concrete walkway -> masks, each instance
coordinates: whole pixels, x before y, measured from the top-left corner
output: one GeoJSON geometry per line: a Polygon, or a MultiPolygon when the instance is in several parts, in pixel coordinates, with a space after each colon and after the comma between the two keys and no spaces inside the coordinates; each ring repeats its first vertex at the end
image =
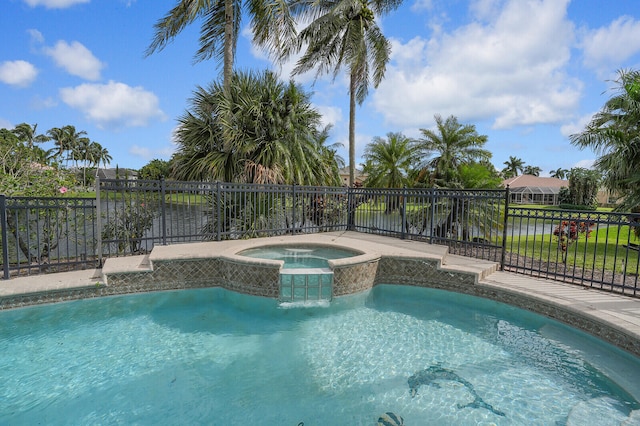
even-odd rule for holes
{"type": "MultiPolygon", "coordinates": [[[[543,314],[580,328],[621,347],[640,357],[640,299],[553,281],[540,279],[518,274],[496,271],[495,264],[477,259],[448,255],[446,247],[430,245],[413,241],[359,233],[349,233],[348,238],[360,240],[362,244],[384,244],[390,251],[399,250],[422,251],[434,256],[441,256],[443,267],[461,270],[484,270],[476,285],[484,296],[543,314]],[[580,321],[576,322],[574,318],[586,319],[586,324],[580,321]],[[620,335],[625,341],[621,344],[620,335]]],[[[35,305],[37,296],[45,293],[87,289],[104,284],[102,278],[102,270],[76,271],[14,278],[6,281],[0,279],[0,302],[5,299],[23,295],[33,295],[35,305]]],[[[173,252],[178,256],[184,256],[185,245],[161,246],[162,255],[166,257],[173,252]]],[[[133,258],[119,258],[121,263],[130,263],[130,268],[138,268],[140,261],[133,258]]],[[[327,238],[327,234],[318,234],[321,241],[327,238]]],[[[313,242],[314,236],[305,236],[309,242],[313,242]]]]}

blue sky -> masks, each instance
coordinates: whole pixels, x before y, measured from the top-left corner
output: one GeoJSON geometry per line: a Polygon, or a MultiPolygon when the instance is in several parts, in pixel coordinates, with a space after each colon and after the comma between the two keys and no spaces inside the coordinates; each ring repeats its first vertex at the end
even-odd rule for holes
{"type": "MultiPolygon", "coordinates": [[[[393,46],[384,81],[357,110],[357,162],[371,138],[397,131],[414,138],[420,135],[419,129],[434,126],[434,114],[457,116],[461,123],[476,125],[478,132],[488,136],[487,148],[493,153],[493,164],[500,170],[509,156],[519,157],[528,165],[542,167],[543,176],[560,167],[589,166],[597,156],[588,150],[581,151],[570,145],[568,135],[579,132],[611,95],[612,80],[619,69],[640,69],[640,4],[635,0],[410,0],[378,22],[393,46]]],[[[140,168],[154,158],[169,159],[175,148],[172,137],[177,117],[184,113],[195,88],[220,78],[221,67],[213,61],[193,63],[198,44],[199,23],[184,31],[162,51],[145,58],[144,54],[153,36],[153,24],[173,7],[178,0],[3,0],[0,22],[0,128],[11,128],[22,122],[37,124],[39,133],[69,124],[87,132],[90,139],[107,148],[113,157],[112,166],[140,168]]],[[[348,94],[345,75],[313,81],[314,74],[295,77],[311,93],[314,106],[322,113],[325,124],[333,124],[332,141],[345,144],[339,154],[347,161],[348,115],[348,94]]],[[[237,51],[236,69],[275,69],[287,80],[292,64],[275,67],[264,54],[252,46],[249,19],[244,19],[237,51]]]]}

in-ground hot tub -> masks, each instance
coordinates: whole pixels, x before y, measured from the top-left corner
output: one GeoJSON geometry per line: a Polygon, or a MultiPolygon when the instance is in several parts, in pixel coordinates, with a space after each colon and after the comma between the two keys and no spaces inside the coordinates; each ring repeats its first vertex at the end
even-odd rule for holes
{"type": "MultiPolygon", "coordinates": [[[[364,252],[337,246],[314,245],[304,244],[288,244],[286,245],[267,245],[240,251],[237,255],[251,258],[278,261],[280,266],[278,281],[278,298],[281,303],[298,306],[324,304],[328,303],[334,295],[334,288],[335,270],[342,278],[343,284],[349,284],[355,279],[363,279],[357,274],[349,274],[350,278],[345,282],[345,272],[355,268],[362,269],[362,259],[357,257],[364,255],[364,252]],[[346,262],[340,265],[339,261],[346,262]]],[[[372,286],[375,275],[375,269],[373,273],[363,276],[370,281],[372,286]]]]}
{"type": "Polygon", "coordinates": [[[279,260],[284,261],[283,269],[304,268],[330,268],[329,260],[348,258],[364,254],[362,252],[340,247],[317,245],[302,245],[298,244],[294,245],[289,244],[287,245],[270,245],[244,250],[236,254],[253,258],[279,260]]]}

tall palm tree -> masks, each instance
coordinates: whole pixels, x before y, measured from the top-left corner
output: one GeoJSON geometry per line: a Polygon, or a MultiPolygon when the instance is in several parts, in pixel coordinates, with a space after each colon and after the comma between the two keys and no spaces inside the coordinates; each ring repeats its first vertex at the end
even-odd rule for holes
{"type": "Polygon", "coordinates": [[[355,125],[356,103],[361,105],[368,93],[370,80],[376,88],[384,76],[391,49],[389,41],[385,38],[375,20],[375,16],[380,16],[393,10],[401,4],[401,0],[294,0],[290,9],[303,22],[310,22],[298,35],[295,42],[283,51],[281,58],[287,58],[303,49],[306,49],[293,71],[293,75],[307,72],[317,67],[317,76],[327,73],[333,73],[334,79],[344,66],[349,72],[349,185],[353,185],[355,178],[355,125]]]}
{"type": "MultiPolygon", "coordinates": [[[[583,132],[569,136],[571,143],[581,148],[589,147],[599,156],[594,165],[604,176],[604,184],[611,192],[624,196],[624,201],[620,207],[626,209],[633,209],[640,206],[640,70],[620,70],[613,89],[617,93],[608,100],[600,111],[594,115],[583,132]]],[[[640,227],[636,229],[640,235],[640,227]]]]}
{"type": "Polygon", "coordinates": [[[41,134],[37,134],[37,124],[31,125],[26,123],[22,123],[14,127],[12,131],[13,134],[16,135],[19,141],[25,143],[29,150],[32,150],[36,143],[43,143],[49,141],[50,139],[47,135],[41,134]]]}
{"type": "Polygon", "coordinates": [[[68,125],[61,128],[53,128],[47,131],[47,134],[54,143],[57,148],[50,150],[50,156],[55,158],[59,161],[65,160],[68,165],[68,161],[77,161],[78,158],[81,158],[80,150],[91,141],[86,137],[87,133],[86,131],[77,131],[75,127],[71,125],[68,125]]]}
{"type": "Polygon", "coordinates": [[[524,161],[518,157],[510,156],[508,161],[506,161],[503,163],[506,167],[502,171],[505,177],[508,178],[518,176],[520,172],[523,172],[524,168],[524,161]]]}
{"type": "Polygon", "coordinates": [[[569,170],[561,168],[558,168],[558,169],[550,171],[550,177],[552,177],[560,179],[564,179],[566,178],[568,173],[569,173],[569,170]]]}
{"type": "Polygon", "coordinates": [[[213,58],[223,63],[223,84],[225,88],[230,87],[233,71],[233,66],[238,34],[241,22],[243,5],[252,18],[251,23],[254,36],[254,42],[272,52],[277,52],[293,38],[295,33],[294,22],[289,14],[287,2],[283,0],[267,2],[259,0],[218,0],[177,0],[176,5],[154,25],[155,33],[152,41],[146,52],[147,56],[164,49],[179,33],[196,20],[202,20],[200,32],[200,47],[193,58],[197,62],[213,58]]]}
{"type": "Polygon", "coordinates": [[[525,174],[535,176],[539,176],[542,170],[541,167],[528,165],[524,167],[523,172],[525,174]]]}
{"type": "Polygon", "coordinates": [[[387,135],[386,139],[381,137],[374,137],[371,143],[366,146],[364,153],[365,164],[363,171],[368,175],[366,183],[368,187],[387,188],[402,188],[410,183],[408,177],[415,158],[415,149],[413,141],[402,134],[390,132],[387,135]]]}
{"type": "Polygon", "coordinates": [[[491,159],[491,152],[482,148],[487,141],[487,135],[479,135],[473,125],[459,123],[456,117],[451,116],[444,120],[437,113],[434,117],[436,122],[436,130],[420,129],[423,136],[417,143],[420,150],[427,153],[431,153],[432,157],[428,159],[424,165],[433,171],[432,180],[436,185],[444,187],[451,187],[460,186],[458,168],[461,164],[468,164],[474,161],[485,161],[491,159]]]}

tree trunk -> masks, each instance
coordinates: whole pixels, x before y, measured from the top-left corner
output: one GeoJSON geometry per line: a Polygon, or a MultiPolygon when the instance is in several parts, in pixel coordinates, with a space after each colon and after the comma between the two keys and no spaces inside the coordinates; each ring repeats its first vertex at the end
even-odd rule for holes
{"type": "Polygon", "coordinates": [[[233,0],[225,0],[225,27],[223,69],[223,86],[226,92],[230,87],[233,72],[234,52],[234,15],[233,0]]]}
{"type": "Polygon", "coordinates": [[[356,99],[356,79],[353,71],[350,76],[350,88],[349,133],[349,187],[353,187],[355,183],[355,121],[356,99]]]}

